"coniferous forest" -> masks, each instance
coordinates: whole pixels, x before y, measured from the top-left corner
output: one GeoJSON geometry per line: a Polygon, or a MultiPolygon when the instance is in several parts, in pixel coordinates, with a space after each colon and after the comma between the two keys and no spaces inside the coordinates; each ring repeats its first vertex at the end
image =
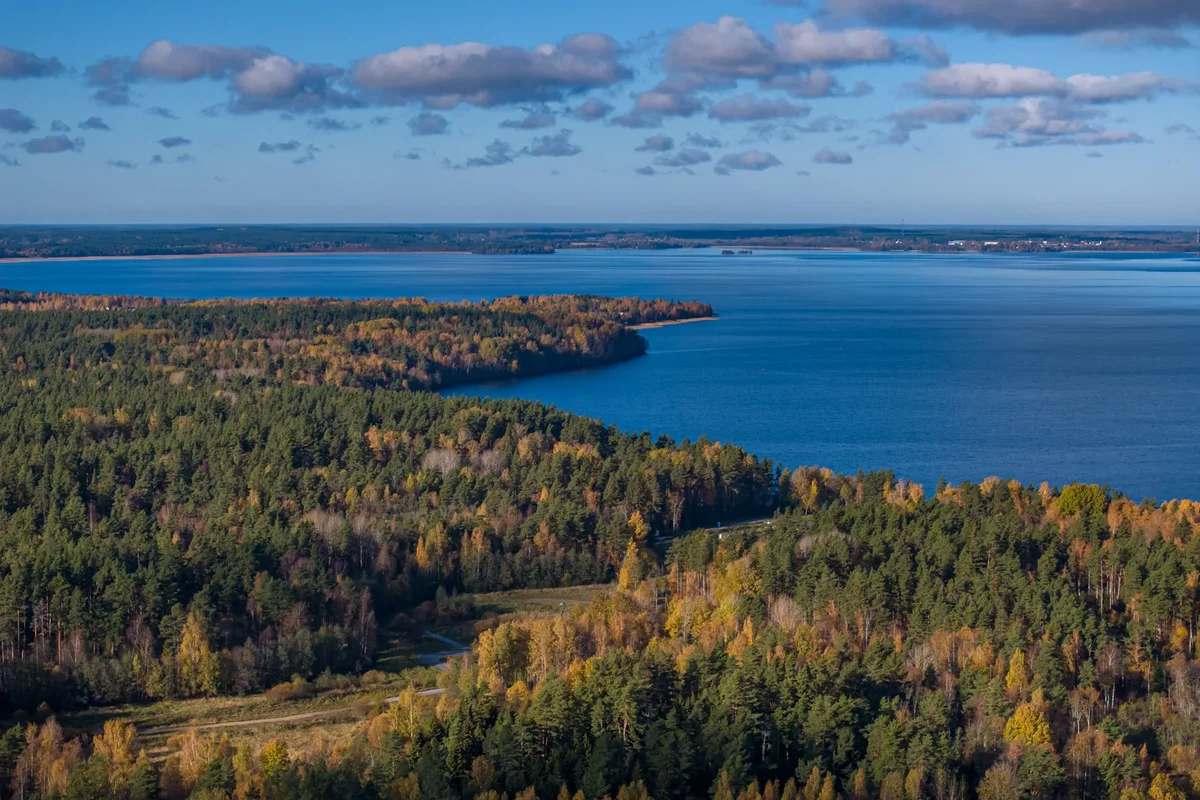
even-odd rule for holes
{"type": "Polygon", "coordinates": [[[1200,798],[1200,503],[1134,501],[1098,485],[1028,486],[999,479],[923,488],[886,473],[839,475],[818,468],[777,466],[728,444],[632,434],[535,403],[440,397],[429,388],[613,362],[642,354],[648,345],[630,326],[713,315],[705,304],[566,296],[451,305],[421,301],[170,301],[0,292],[0,580],[0,791],[17,798],[506,798],[750,800],[1092,798],[1200,798]],[[595,598],[552,612],[479,620],[470,654],[450,660],[433,692],[410,687],[375,705],[334,745],[301,752],[278,741],[236,742],[223,732],[185,731],[149,753],[135,724],[118,716],[91,730],[62,724],[63,715],[133,703],[244,696],[376,670],[382,640],[396,620],[470,607],[476,594],[609,583],[595,598]]]}

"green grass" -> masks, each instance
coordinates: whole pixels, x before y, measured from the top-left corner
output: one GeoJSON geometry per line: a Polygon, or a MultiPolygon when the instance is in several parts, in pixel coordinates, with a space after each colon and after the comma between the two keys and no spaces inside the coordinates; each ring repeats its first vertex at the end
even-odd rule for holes
{"type": "MultiPolygon", "coordinates": [[[[477,613],[471,618],[448,621],[437,621],[426,626],[428,630],[467,645],[472,644],[482,630],[513,618],[529,615],[564,613],[574,606],[586,605],[598,596],[613,589],[613,584],[594,584],[581,586],[515,590],[473,595],[477,613]]],[[[445,650],[447,646],[443,643],[434,643],[434,651],[445,650]]]]}
{"type": "Polygon", "coordinates": [[[484,611],[491,611],[498,614],[514,614],[524,612],[556,612],[565,610],[574,605],[585,605],[601,594],[614,589],[612,584],[593,584],[589,585],[558,588],[517,590],[475,595],[475,603],[484,611]]]}
{"type": "Polygon", "coordinates": [[[417,633],[410,635],[398,635],[376,652],[375,669],[391,674],[406,674],[406,682],[412,680],[423,686],[430,680],[420,680],[409,674],[415,671],[426,672],[432,669],[421,665],[418,659],[418,655],[442,652],[448,649],[446,644],[429,639],[417,633]]]}

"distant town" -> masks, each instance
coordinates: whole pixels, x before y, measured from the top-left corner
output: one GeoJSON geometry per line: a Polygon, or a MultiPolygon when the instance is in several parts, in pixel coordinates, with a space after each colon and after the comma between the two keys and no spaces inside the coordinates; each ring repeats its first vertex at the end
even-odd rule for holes
{"type": "Polygon", "coordinates": [[[1183,229],[1118,229],[913,227],[829,226],[482,226],[231,225],[225,226],[0,226],[0,259],[172,257],[227,255],[331,253],[444,252],[487,254],[544,254],[573,249],[658,249],[714,247],[734,249],[736,255],[748,255],[746,249],[834,249],[872,251],[912,251],[938,253],[994,252],[1200,252],[1200,233],[1183,229]]]}

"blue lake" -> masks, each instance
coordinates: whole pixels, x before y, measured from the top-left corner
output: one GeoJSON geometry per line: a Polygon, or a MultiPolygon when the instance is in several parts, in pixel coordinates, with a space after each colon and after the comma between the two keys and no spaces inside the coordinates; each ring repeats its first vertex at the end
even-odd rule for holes
{"type": "Polygon", "coordinates": [[[13,289],[190,297],[311,295],[349,297],[421,296],[448,300],[489,298],[509,294],[585,292],[704,300],[713,303],[721,320],[646,331],[652,349],[647,357],[607,368],[464,389],[462,393],[534,399],[600,418],[628,430],[730,441],[789,466],[817,463],[840,471],[885,468],[930,485],[939,478],[979,480],[993,474],[1033,483],[1104,482],[1135,496],[1200,498],[1200,257],[1129,255],[930,255],[759,251],[750,257],[724,258],[714,251],[614,252],[592,251],[540,256],[398,255],[213,258],[0,264],[0,286],[13,289]]]}

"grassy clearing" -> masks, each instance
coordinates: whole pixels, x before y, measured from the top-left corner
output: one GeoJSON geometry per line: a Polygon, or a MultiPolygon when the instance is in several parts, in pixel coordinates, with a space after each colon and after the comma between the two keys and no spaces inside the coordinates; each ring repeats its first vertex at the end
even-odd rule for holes
{"type": "MultiPolygon", "coordinates": [[[[270,740],[278,739],[284,742],[293,756],[309,761],[328,756],[336,746],[351,740],[364,723],[364,719],[355,715],[344,714],[316,717],[301,721],[280,724],[266,723],[249,727],[236,727],[200,732],[204,735],[228,737],[235,747],[247,742],[256,753],[270,740]]],[[[171,737],[167,735],[138,736],[138,747],[145,750],[152,762],[161,763],[176,749],[168,744],[171,737]]]]}
{"type": "MultiPolygon", "coordinates": [[[[167,756],[167,740],[184,728],[197,727],[207,734],[228,735],[235,743],[248,740],[259,746],[272,738],[282,738],[294,752],[327,752],[334,744],[348,739],[376,705],[412,683],[422,688],[436,687],[441,671],[420,664],[419,656],[448,651],[448,644],[423,637],[420,630],[389,633],[377,656],[374,679],[364,685],[359,678],[341,678],[331,681],[313,681],[313,696],[285,699],[272,698],[265,693],[236,697],[195,698],[113,706],[57,716],[68,732],[96,732],[107,719],[127,718],[137,727],[141,746],[157,761],[167,756]],[[203,729],[207,726],[230,723],[248,724],[203,729]]],[[[563,613],[573,606],[584,605],[613,587],[600,585],[490,593],[473,596],[474,612],[469,618],[430,624],[426,629],[470,646],[480,631],[517,616],[563,613]]]]}
{"type": "Polygon", "coordinates": [[[242,696],[164,700],[148,704],[133,704],[105,707],[59,716],[60,724],[72,730],[87,731],[99,729],[107,719],[122,718],[131,720],[139,730],[203,725],[348,708],[357,703],[367,703],[378,697],[392,696],[407,684],[406,680],[392,679],[367,687],[323,692],[307,699],[274,700],[263,694],[242,696]]]}
{"type": "MultiPolygon", "coordinates": [[[[573,606],[586,605],[599,595],[614,589],[612,584],[594,584],[581,586],[518,590],[472,595],[476,613],[465,618],[432,622],[426,627],[431,631],[467,645],[471,644],[481,631],[497,626],[501,622],[520,616],[564,613],[573,606]]],[[[444,643],[437,648],[446,649],[444,643]]]]}
{"type": "Polygon", "coordinates": [[[594,584],[590,585],[557,588],[519,590],[475,595],[476,604],[484,611],[491,611],[498,614],[514,614],[524,612],[560,612],[573,605],[585,605],[601,594],[614,588],[613,584],[594,584]]]}

